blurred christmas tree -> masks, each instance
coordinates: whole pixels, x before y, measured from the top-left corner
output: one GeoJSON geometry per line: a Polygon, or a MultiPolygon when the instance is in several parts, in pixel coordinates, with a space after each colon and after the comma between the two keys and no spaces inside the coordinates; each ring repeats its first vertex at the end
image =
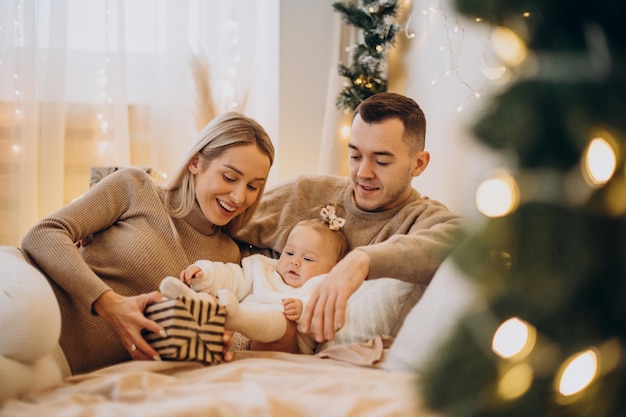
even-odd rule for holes
{"type": "Polygon", "coordinates": [[[445,345],[433,359],[420,388],[430,407],[449,416],[511,416],[626,417],[626,85],[626,2],[618,0],[599,0],[591,2],[556,0],[456,0],[457,10],[468,17],[479,18],[494,25],[494,48],[501,44],[514,80],[490,104],[474,128],[477,137],[490,146],[513,155],[511,190],[517,193],[518,203],[500,216],[492,218],[454,253],[453,259],[468,278],[476,282],[487,308],[463,318],[445,345]]]}
{"type": "Polygon", "coordinates": [[[350,65],[338,64],[338,74],[347,79],[347,85],[340,93],[336,101],[337,108],[347,110],[354,110],[362,100],[376,93],[387,91],[387,64],[386,57],[389,47],[393,45],[395,36],[401,27],[395,21],[398,11],[398,2],[394,0],[362,0],[358,1],[346,0],[333,3],[333,8],[341,14],[345,22],[362,30],[362,41],[353,47],[350,65]]]}

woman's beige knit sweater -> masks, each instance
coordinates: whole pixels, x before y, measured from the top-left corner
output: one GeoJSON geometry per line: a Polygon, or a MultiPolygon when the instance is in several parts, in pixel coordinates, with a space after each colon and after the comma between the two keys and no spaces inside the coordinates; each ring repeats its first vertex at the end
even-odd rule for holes
{"type": "Polygon", "coordinates": [[[48,277],[60,305],[62,316],[62,331],[60,343],[73,373],[86,372],[103,366],[129,360],[130,356],[111,325],[92,313],[92,303],[109,288],[122,295],[131,296],[158,290],[159,282],[166,276],[176,276],[191,263],[201,259],[225,262],[240,262],[240,252],[233,240],[208,221],[197,205],[191,213],[182,219],[170,218],[151,183],[152,179],[142,169],[128,168],[109,175],[76,201],[57,211],[34,226],[24,238],[22,247],[33,263],[48,277]],[[92,242],[78,250],[74,242],[93,234],[92,242]]]}

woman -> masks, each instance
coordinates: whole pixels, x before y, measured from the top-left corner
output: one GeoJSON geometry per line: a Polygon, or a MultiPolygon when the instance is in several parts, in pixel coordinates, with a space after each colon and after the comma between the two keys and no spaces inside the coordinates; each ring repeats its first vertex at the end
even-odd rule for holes
{"type": "Polygon", "coordinates": [[[60,345],[72,373],[81,373],[130,359],[159,360],[157,353],[141,336],[142,330],[160,333],[164,328],[142,315],[146,305],[161,300],[161,295],[156,291],[162,278],[169,275],[176,275],[190,263],[206,258],[223,262],[240,262],[240,251],[230,236],[248,221],[254,212],[264,189],[274,155],[271,139],[257,122],[233,111],[214,119],[201,133],[199,141],[190,152],[168,186],[157,185],[142,169],[127,168],[108,175],[80,198],[41,221],[30,230],[22,242],[22,250],[48,278],[61,310],[61,331],[60,345]],[[87,236],[92,236],[89,245],[77,249],[75,243],[87,236]]]}

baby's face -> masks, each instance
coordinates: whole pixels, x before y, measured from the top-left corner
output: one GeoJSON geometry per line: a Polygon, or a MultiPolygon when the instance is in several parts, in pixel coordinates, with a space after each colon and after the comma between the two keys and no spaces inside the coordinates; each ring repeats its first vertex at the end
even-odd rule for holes
{"type": "Polygon", "coordinates": [[[333,245],[323,241],[319,233],[311,227],[299,225],[295,227],[289,234],[288,239],[279,259],[277,265],[277,271],[281,276],[285,283],[293,287],[300,287],[309,279],[315,276],[329,272],[331,268],[335,265],[337,256],[334,252],[333,245]]]}

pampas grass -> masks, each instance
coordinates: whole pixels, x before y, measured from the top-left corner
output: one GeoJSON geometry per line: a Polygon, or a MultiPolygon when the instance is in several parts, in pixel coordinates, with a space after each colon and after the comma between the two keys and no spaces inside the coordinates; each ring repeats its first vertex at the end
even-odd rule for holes
{"type": "Polygon", "coordinates": [[[201,131],[207,123],[211,121],[216,115],[216,107],[214,102],[210,80],[210,75],[208,63],[205,57],[200,55],[192,54],[190,64],[196,91],[196,107],[195,122],[197,131],[201,131]]]}

